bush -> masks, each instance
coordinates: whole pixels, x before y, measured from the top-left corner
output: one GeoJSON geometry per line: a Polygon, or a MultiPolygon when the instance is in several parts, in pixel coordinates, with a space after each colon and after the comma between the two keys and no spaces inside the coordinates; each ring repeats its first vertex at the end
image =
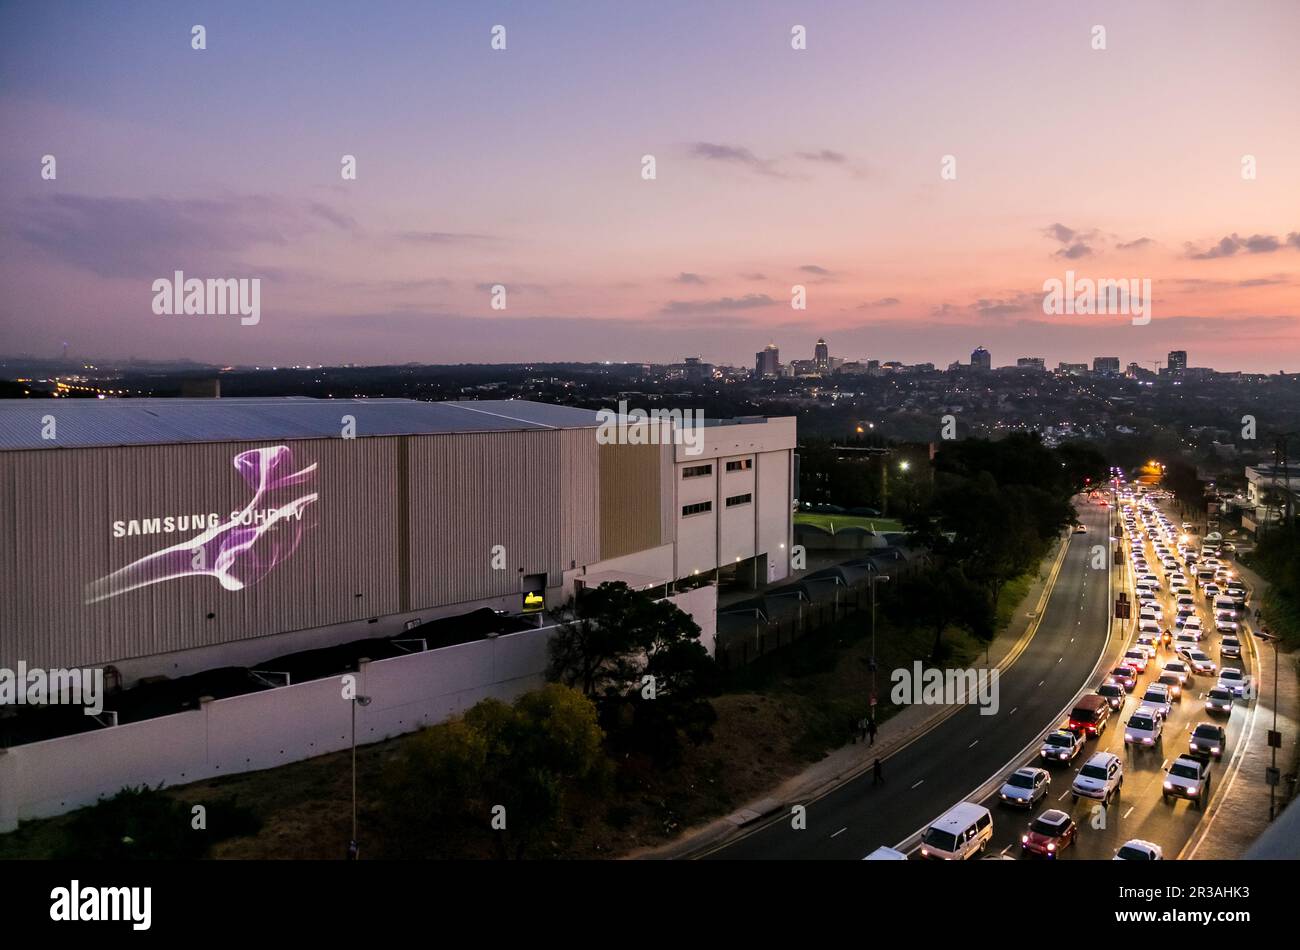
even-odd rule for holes
{"type": "Polygon", "coordinates": [[[262,825],[254,813],[228,798],[204,804],[206,828],[194,829],[194,805],[173,798],[156,789],[141,786],[124,788],[112,797],[76,813],[66,830],[66,836],[55,851],[55,858],[112,861],[147,860],[197,860],[206,857],[214,844],[224,839],[255,834],[262,825]]]}

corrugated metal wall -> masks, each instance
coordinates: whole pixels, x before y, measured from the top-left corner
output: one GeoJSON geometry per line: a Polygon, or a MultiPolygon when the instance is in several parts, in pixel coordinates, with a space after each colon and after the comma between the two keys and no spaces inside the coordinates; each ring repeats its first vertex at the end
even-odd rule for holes
{"type": "Polygon", "coordinates": [[[658,546],[663,542],[661,481],[663,456],[669,450],[659,445],[604,444],[599,447],[600,471],[600,542],[601,558],[607,559],[658,546]]]}
{"type": "Polygon", "coordinates": [[[227,591],[211,576],[182,577],[143,587],[87,605],[86,585],[152,553],[192,540],[194,532],[113,538],[114,521],[214,512],[223,519],[247,505],[253,494],[232,465],[237,453],[275,443],[226,443],[0,452],[0,666],[12,668],[19,660],[45,667],[99,664],[396,613],[402,609],[448,604],[518,591],[520,573],[548,572],[556,585],[560,570],[599,559],[598,471],[593,429],[288,441],[294,472],[315,463],[316,472],[277,498],[278,503],[313,491],[320,497],[306,509],[298,548],[253,585],[227,591]],[[493,571],[489,548],[498,543],[506,546],[507,570],[493,571]],[[411,512],[404,532],[400,510],[405,501],[411,512]],[[403,573],[403,551],[409,551],[409,575],[403,573]],[[409,485],[401,485],[401,469],[409,471],[409,485]]]}
{"type": "Polygon", "coordinates": [[[411,493],[411,597],[416,605],[459,602],[519,592],[522,575],[546,572],[552,585],[559,584],[561,571],[598,559],[599,517],[595,503],[597,472],[594,429],[447,434],[431,438],[410,438],[411,493]],[[493,547],[504,548],[504,569],[493,567],[493,547]]]}

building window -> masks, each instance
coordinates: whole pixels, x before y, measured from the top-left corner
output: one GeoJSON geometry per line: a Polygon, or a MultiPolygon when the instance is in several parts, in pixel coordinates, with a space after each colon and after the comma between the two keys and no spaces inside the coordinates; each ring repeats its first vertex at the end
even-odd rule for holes
{"type": "Polygon", "coordinates": [[[728,461],[726,464],[726,471],[729,472],[752,470],[753,466],[753,458],[741,459],[743,460],[728,461]]]}
{"type": "Polygon", "coordinates": [[[751,503],[752,497],[751,492],[739,495],[733,496],[726,498],[726,507],[731,507],[743,505],[751,503]]]}
{"type": "Polygon", "coordinates": [[[682,511],[683,517],[701,513],[712,511],[712,501],[706,501],[698,503],[683,506],[682,511]]]}
{"type": "Polygon", "coordinates": [[[690,478],[695,477],[708,476],[712,474],[712,464],[685,467],[683,470],[683,478],[690,478]]]}

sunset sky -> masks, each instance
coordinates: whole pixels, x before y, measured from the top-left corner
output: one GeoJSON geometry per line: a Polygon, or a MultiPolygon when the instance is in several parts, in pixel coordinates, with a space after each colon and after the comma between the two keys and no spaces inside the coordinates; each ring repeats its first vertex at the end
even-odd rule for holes
{"type": "Polygon", "coordinates": [[[1031,354],[1055,363],[1112,355],[1149,362],[1184,347],[1195,367],[1300,372],[1300,2],[707,2],[282,2],[268,3],[7,3],[0,7],[0,284],[0,353],[94,357],[186,358],[236,363],[514,362],[536,360],[676,361],[687,355],[746,365],[771,340],[787,359],[811,357],[815,338],[825,335],[835,356],[945,364],[984,344],[998,366],[1031,354]],[[178,270],[192,277],[261,277],[261,323],[248,327],[227,316],[155,316],[151,283],[178,270]],[[1122,316],[1044,316],[1043,282],[1071,270],[1091,278],[1150,278],[1154,319],[1143,327],[1122,316]],[[507,310],[490,309],[490,285],[507,286],[507,310]],[[790,308],[793,284],[807,287],[807,310],[790,308]],[[343,155],[356,155],[357,180],[341,180],[343,155]],[[493,25],[506,26],[507,50],[490,49],[493,25]],[[956,157],[957,180],[940,180],[943,155],[956,157]],[[205,25],[207,49],[191,49],[191,25],[205,25]],[[795,24],[807,27],[807,50],[790,48],[795,24]],[[658,178],[643,181],[641,157],[655,155],[658,178]],[[41,179],[44,155],[57,158],[57,179],[41,179]],[[1105,26],[1106,50],[1092,49],[1093,26],[1105,26]],[[1244,155],[1255,156],[1257,178],[1242,178],[1244,155]]]}

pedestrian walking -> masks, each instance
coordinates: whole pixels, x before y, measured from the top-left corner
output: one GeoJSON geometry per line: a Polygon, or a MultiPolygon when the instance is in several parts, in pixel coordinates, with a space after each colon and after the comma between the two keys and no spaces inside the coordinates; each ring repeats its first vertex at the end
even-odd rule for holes
{"type": "Polygon", "coordinates": [[[875,758],[872,768],[873,778],[873,786],[884,783],[882,771],[882,766],[880,758],[875,758]]]}
{"type": "Polygon", "coordinates": [[[870,745],[873,747],[877,732],[877,726],[874,718],[869,720],[868,727],[868,734],[870,741],[870,745]]]}
{"type": "Polygon", "coordinates": [[[859,720],[857,724],[858,729],[857,740],[866,743],[868,733],[868,720],[865,718],[859,720]]]}

